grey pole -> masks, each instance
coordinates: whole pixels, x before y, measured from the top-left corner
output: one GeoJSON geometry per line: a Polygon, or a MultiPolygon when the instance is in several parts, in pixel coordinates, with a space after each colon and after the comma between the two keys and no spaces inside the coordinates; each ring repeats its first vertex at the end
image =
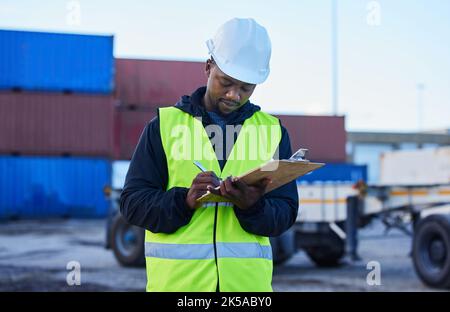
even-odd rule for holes
{"type": "Polygon", "coordinates": [[[337,116],[338,112],[338,53],[338,7],[337,0],[332,0],[331,25],[331,49],[332,79],[332,114],[337,116]]]}

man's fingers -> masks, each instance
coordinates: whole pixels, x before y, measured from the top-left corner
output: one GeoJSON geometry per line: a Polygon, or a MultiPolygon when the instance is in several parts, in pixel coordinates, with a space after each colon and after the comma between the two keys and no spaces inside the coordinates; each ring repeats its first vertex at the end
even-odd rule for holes
{"type": "Polygon", "coordinates": [[[206,193],[207,191],[206,187],[204,188],[193,188],[193,195],[194,193],[197,197],[199,193],[200,195],[200,196],[206,193]]]}
{"type": "Polygon", "coordinates": [[[192,183],[210,183],[216,186],[220,185],[220,181],[218,177],[212,172],[206,172],[204,173],[198,174],[194,179],[192,183]]]}
{"type": "Polygon", "coordinates": [[[233,178],[231,176],[224,181],[225,183],[225,187],[227,191],[227,192],[230,196],[231,197],[238,197],[241,190],[235,186],[233,182],[233,178]]]}
{"type": "Polygon", "coordinates": [[[225,187],[225,181],[222,181],[220,184],[219,189],[220,187],[220,191],[222,196],[226,196],[228,195],[225,187]]]}
{"type": "Polygon", "coordinates": [[[196,176],[209,176],[214,175],[216,174],[212,171],[204,171],[206,172],[201,172],[196,176]]]}
{"type": "Polygon", "coordinates": [[[208,188],[208,186],[217,187],[214,184],[210,183],[197,183],[192,186],[193,187],[196,189],[203,190],[207,190],[208,188]]]}
{"type": "Polygon", "coordinates": [[[232,191],[232,187],[231,178],[229,177],[227,177],[223,182],[226,192],[229,193],[232,191]]]}
{"type": "Polygon", "coordinates": [[[219,180],[213,177],[198,177],[194,179],[193,184],[200,184],[205,183],[213,185],[218,186],[220,182],[219,181],[219,180]]]}
{"type": "Polygon", "coordinates": [[[268,185],[272,182],[270,178],[264,178],[254,185],[254,186],[262,192],[264,192],[268,185]]]}
{"type": "Polygon", "coordinates": [[[248,188],[247,184],[238,178],[236,177],[235,176],[232,180],[234,187],[239,189],[241,191],[245,192],[248,188]]]}
{"type": "Polygon", "coordinates": [[[218,180],[219,180],[219,177],[214,173],[216,172],[210,171],[212,176],[218,180]]]}
{"type": "Polygon", "coordinates": [[[216,188],[212,186],[208,186],[207,189],[209,191],[214,194],[218,195],[222,195],[221,194],[220,188],[218,189],[216,189],[216,188]]]}

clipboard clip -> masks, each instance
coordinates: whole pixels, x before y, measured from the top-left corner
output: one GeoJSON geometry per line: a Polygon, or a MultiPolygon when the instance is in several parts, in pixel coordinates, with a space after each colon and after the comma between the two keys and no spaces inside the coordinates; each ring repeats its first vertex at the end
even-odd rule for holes
{"type": "Polygon", "coordinates": [[[289,160],[294,161],[301,161],[308,162],[310,161],[306,159],[306,154],[308,151],[308,149],[302,148],[301,148],[295,152],[289,159],[289,160]]]}

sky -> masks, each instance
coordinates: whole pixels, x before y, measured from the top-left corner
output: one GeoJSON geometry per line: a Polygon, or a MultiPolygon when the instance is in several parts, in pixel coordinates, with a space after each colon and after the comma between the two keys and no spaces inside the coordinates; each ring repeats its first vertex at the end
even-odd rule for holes
{"type": "MultiPolygon", "coordinates": [[[[205,41],[213,36],[219,26],[233,17],[252,17],[267,29],[272,42],[271,73],[267,81],[256,88],[251,100],[270,113],[332,115],[332,0],[257,1],[249,0],[205,1],[201,0],[179,1],[130,0],[126,1],[86,0],[0,0],[0,28],[92,34],[114,34],[114,56],[119,57],[205,61],[208,57],[205,41]]],[[[450,127],[450,0],[336,0],[337,5],[338,115],[345,115],[347,131],[396,131],[403,132],[436,130],[450,127]],[[421,83],[423,90],[418,90],[421,83]]]]}

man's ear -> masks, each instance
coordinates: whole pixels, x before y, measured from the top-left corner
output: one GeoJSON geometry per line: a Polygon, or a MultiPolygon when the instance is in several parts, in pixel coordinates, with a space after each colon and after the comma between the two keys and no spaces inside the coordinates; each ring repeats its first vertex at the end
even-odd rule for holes
{"type": "Polygon", "coordinates": [[[208,78],[210,77],[211,71],[213,64],[211,60],[212,59],[208,59],[206,62],[205,67],[205,73],[208,78]]]}

